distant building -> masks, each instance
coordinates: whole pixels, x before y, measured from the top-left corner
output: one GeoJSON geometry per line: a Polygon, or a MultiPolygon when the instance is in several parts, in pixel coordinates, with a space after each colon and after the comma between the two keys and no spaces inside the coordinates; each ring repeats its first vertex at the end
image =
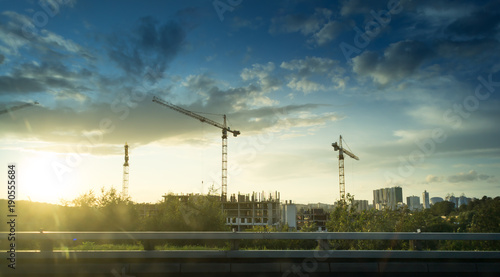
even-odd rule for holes
{"type": "Polygon", "coordinates": [[[407,198],[407,203],[408,209],[412,210],[412,211],[416,210],[420,210],[422,207],[422,205],[420,203],[420,198],[417,196],[410,196],[408,197],[407,198]]]}
{"type": "Polygon", "coordinates": [[[136,210],[137,209],[139,217],[143,219],[154,215],[158,212],[158,206],[157,204],[147,203],[139,203],[135,205],[136,210]]]}
{"type": "Polygon", "coordinates": [[[468,205],[471,201],[472,199],[467,197],[464,195],[463,195],[458,198],[458,207],[460,207],[462,205],[468,205]]]}
{"type": "Polygon", "coordinates": [[[444,201],[443,198],[439,197],[432,197],[430,200],[431,204],[434,205],[437,203],[444,201]]]}
{"type": "Polygon", "coordinates": [[[358,211],[362,211],[367,210],[369,209],[369,205],[368,200],[354,200],[353,204],[356,206],[356,210],[358,211]]]}
{"type": "Polygon", "coordinates": [[[422,204],[424,209],[429,209],[430,207],[429,198],[429,194],[425,189],[424,192],[422,194],[422,204]]]}
{"type": "Polygon", "coordinates": [[[452,194],[451,195],[447,195],[445,198],[446,201],[453,203],[455,208],[459,207],[458,206],[458,201],[459,199],[452,194]]]}
{"type": "Polygon", "coordinates": [[[281,223],[281,213],[279,193],[275,193],[274,197],[270,194],[268,198],[265,197],[264,193],[254,193],[245,195],[238,194],[237,197],[235,194],[231,195],[229,201],[222,203],[223,211],[227,214],[226,225],[231,226],[238,231],[241,231],[253,228],[253,226],[272,226],[279,227],[281,223]]]}
{"type": "Polygon", "coordinates": [[[297,207],[294,203],[293,205],[291,200],[289,201],[285,201],[285,204],[282,205],[281,209],[281,222],[284,226],[286,224],[290,228],[297,228],[297,207]]]}
{"type": "Polygon", "coordinates": [[[326,211],[332,210],[334,209],[334,205],[330,204],[322,203],[311,203],[307,204],[307,209],[324,209],[326,211]]]}
{"type": "Polygon", "coordinates": [[[402,188],[398,186],[397,187],[387,188],[378,189],[373,191],[373,204],[374,208],[378,210],[389,209],[395,209],[403,204],[402,188]]]}
{"type": "Polygon", "coordinates": [[[319,208],[315,208],[313,209],[305,210],[301,210],[297,216],[297,229],[299,230],[307,223],[312,224],[313,222],[316,226],[318,231],[326,231],[326,224],[329,219],[330,214],[323,209],[319,208]]]}

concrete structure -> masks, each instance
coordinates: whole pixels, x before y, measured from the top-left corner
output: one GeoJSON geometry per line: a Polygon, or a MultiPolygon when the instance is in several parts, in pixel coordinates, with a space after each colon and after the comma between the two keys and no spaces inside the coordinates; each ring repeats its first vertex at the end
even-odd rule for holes
{"type": "Polygon", "coordinates": [[[424,192],[422,194],[422,204],[424,209],[429,209],[430,207],[429,198],[429,194],[425,189],[424,192]]]}
{"type": "Polygon", "coordinates": [[[282,205],[281,210],[281,222],[284,226],[286,224],[290,228],[297,228],[297,208],[295,204],[294,203],[293,205],[291,200],[289,201],[285,201],[285,204],[282,205]]]}
{"type": "Polygon", "coordinates": [[[403,204],[402,188],[398,186],[397,187],[387,188],[378,189],[373,191],[374,198],[373,199],[373,203],[374,207],[378,210],[389,209],[395,209],[403,204]]]}
{"type": "Polygon", "coordinates": [[[227,213],[226,225],[233,227],[238,231],[241,231],[252,228],[255,226],[272,226],[279,227],[280,225],[281,214],[279,193],[275,191],[274,198],[270,193],[268,198],[266,198],[264,193],[257,193],[255,192],[250,195],[232,194],[228,202],[223,202],[222,205],[223,211],[227,213]]]}
{"type": "Polygon", "coordinates": [[[155,215],[158,211],[158,206],[157,204],[147,203],[139,203],[135,205],[139,215],[139,218],[143,218],[142,219],[155,215]]]}
{"type": "Polygon", "coordinates": [[[430,200],[432,205],[433,205],[440,202],[444,201],[443,198],[439,197],[432,197],[430,200]]]}
{"type": "Polygon", "coordinates": [[[329,213],[322,209],[308,209],[310,210],[301,211],[297,216],[297,229],[299,230],[305,226],[303,225],[309,224],[313,224],[313,222],[316,226],[318,231],[326,231],[326,224],[329,218],[329,213]]]}
{"type": "Polygon", "coordinates": [[[459,207],[458,206],[458,201],[459,199],[452,194],[451,195],[447,195],[445,198],[445,202],[446,201],[453,203],[455,208],[459,207]]]}
{"type": "Polygon", "coordinates": [[[362,211],[367,210],[369,209],[369,205],[368,200],[354,200],[353,204],[356,206],[356,210],[358,211],[362,211]]]}
{"type": "Polygon", "coordinates": [[[408,209],[412,210],[412,211],[416,210],[420,210],[422,207],[422,205],[420,203],[420,198],[417,196],[410,196],[408,197],[407,198],[407,203],[408,209]]]}
{"type": "Polygon", "coordinates": [[[467,197],[464,195],[463,195],[458,198],[458,207],[460,207],[462,205],[468,205],[472,200],[472,199],[467,197]]]}

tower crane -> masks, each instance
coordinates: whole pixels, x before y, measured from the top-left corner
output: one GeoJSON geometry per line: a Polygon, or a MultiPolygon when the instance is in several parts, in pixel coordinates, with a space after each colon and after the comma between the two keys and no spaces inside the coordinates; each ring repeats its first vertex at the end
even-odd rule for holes
{"type": "Polygon", "coordinates": [[[342,137],[340,134],[340,137],[339,142],[332,143],[332,147],[333,147],[335,151],[339,151],[339,178],[340,196],[340,200],[344,200],[345,202],[345,186],[344,165],[344,153],[352,158],[356,160],[360,159],[355,155],[349,151],[343,148],[342,143],[342,137]]]}
{"type": "Polygon", "coordinates": [[[27,103],[20,105],[19,105],[9,108],[2,110],[0,110],[0,114],[2,114],[14,111],[20,109],[35,105],[40,104],[36,101],[32,103],[27,103]]]}
{"type": "Polygon", "coordinates": [[[216,127],[222,129],[222,182],[221,201],[226,203],[227,199],[227,134],[228,132],[232,133],[234,137],[240,136],[240,131],[235,130],[231,130],[227,125],[226,119],[226,115],[223,115],[223,122],[222,124],[205,117],[193,112],[165,101],[155,96],[154,96],[152,101],[167,107],[181,113],[216,127]]]}

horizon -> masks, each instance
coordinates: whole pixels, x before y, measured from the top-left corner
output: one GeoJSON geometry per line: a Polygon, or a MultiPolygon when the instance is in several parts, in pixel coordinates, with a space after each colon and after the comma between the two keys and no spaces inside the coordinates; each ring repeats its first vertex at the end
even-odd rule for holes
{"type": "MultiPolygon", "coordinates": [[[[91,190],[97,193],[103,187],[122,191],[125,142],[129,145],[129,194],[134,202],[155,203],[168,193],[207,193],[212,185],[221,192],[221,129],[152,102],[153,95],[222,124],[225,113],[230,129],[242,132],[238,137],[228,137],[228,194],[279,191],[282,199],[300,203],[333,203],[339,199],[339,155],[332,146],[342,136],[346,148],[361,159],[357,161],[345,155],[345,191],[357,199],[372,201],[374,189],[398,186],[403,188],[403,198],[429,191],[429,198],[453,193],[470,197],[497,196],[500,189],[500,131],[498,120],[500,116],[500,4],[496,1],[477,1],[473,2],[384,0],[361,3],[357,1],[316,1],[312,4],[297,0],[266,1],[227,1],[153,2],[121,1],[119,10],[114,3],[75,0],[35,2],[27,1],[3,1],[0,16],[0,128],[0,180],[7,180],[7,165],[13,163],[17,168],[17,199],[57,204],[62,199],[71,200],[91,190]],[[37,105],[15,109],[22,104],[36,101],[37,105]]],[[[2,189],[0,198],[6,198],[7,190],[2,189]]]]}

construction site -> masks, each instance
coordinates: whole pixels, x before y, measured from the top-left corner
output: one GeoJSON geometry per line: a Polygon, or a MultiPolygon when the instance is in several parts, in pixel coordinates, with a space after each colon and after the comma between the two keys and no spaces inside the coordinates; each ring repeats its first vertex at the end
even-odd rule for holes
{"type": "MultiPolygon", "coordinates": [[[[187,203],[192,197],[215,197],[220,201],[222,209],[226,216],[225,224],[235,231],[242,231],[254,228],[257,226],[278,228],[286,226],[291,230],[299,230],[304,226],[315,226],[318,231],[326,231],[326,223],[328,219],[328,211],[321,208],[315,208],[301,209],[299,213],[295,204],[290,199],[281,204],[280,192],[268,193],[263,192],[247,194],[233,194],[228,197],[227,193],[228,157],[227,153],[228,133],[236,137],[241,134],[240,131],[234,130],[227,126],[227,116],[222,114],[223,122],[219,123],[199,114],[165,101],[157,97],[153,97],[153,102],[220,129],[222,133],[221,191],[220,196],[193,194],[194,193],[162,195],[164,201],[177,201],[187,203]]],[[[360,160],[357,156],[343,147],[343,139],[341,135],[339,141],[332,143],[333,151],[338,151],[339,169],[339,190],[340,200],[336,203],[346,204],[344,164],[344,154],[356,160],[360,160]]],[[[125,142],[124,149],[124,154],[122,196],[126,199],[129,195],[129,146],[125,142]]],[[[140,203],[140,217],[147,217],[156,213],[157,209],[156,204],[140,203]]]]}

